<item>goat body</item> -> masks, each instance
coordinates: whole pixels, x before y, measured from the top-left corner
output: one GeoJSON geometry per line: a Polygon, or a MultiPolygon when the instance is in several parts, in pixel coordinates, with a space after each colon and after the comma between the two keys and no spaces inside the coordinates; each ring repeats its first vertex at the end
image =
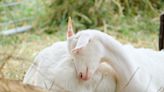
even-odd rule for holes
{"type": "Polygon", "coordinates": [[[70,36],[68,39],[68,48],[69,52],[72,56],[73,57],[75,66],[78,72],[84,74],[84,76],[90,76],[87,78],[92,78],[100,62],[104,61],[108,62],[109,66],[110,64],[114,70],[115,70],[116,74],[117,87],[116,92],[163,92],[164,84],[164,53],[162,50],[161,52],[150,50],[152,49],[140,48],[135,48],[131,46],[127,46],[123,45],[119,42],[110,36],[102,32],[96,30],[92,30],[90,29],[88,30],[84,30],[79,32],[75,35],[70,36]]]}
{"type": "Polygon", "coordinates": [[[115,76],[114,72],[110,66],[104,63],[101,64],[95,74],[94,77],[87,81],[83,81],[78,79],[76,75],[76,71],[74,65],[74,61],[73,63],[72,58],[69,54],[67,50],[67,42],[58,42],[53,45],[41,51],[36,57],[33,64],[31,66],[27,72],[24,79],[24,83],[33,85],[48,89],[49,90],[52,92],[115,92],[116,85],[115,76]]]}

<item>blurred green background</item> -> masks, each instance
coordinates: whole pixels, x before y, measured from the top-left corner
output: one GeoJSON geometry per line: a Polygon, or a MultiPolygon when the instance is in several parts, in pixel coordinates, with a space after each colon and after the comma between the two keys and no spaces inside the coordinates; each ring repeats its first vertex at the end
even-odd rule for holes
{"type": "Polygon", "coordinates": [[[32,30],[26,32],[13,35],[7,36],[0,35],[0,63],[2,67],[0,71],[2,71],[1,76],[14,79],[22,79],[25,72],[28,68],[36,54],[42,49],[52,44],[57,41],[66,39],[65,35],[67,24],[68,17],[71,16],[74,24],[74,30],[77,32],[83,29],[97,29],[107,33],[111,35],[123,43],[130,43],[137,47],[144,47],[151,48],[157,51],[158,47],[159,18],[160,14],[164,11],[164,0],[0,0],[0,32],[11,29],[28,25],[32,25],[32,30]]]}

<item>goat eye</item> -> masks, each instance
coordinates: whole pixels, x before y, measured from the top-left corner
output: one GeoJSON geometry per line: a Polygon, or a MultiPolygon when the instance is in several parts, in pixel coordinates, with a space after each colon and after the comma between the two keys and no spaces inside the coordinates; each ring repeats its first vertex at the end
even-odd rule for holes
{"type": "Polygon", "coordinates": [[[76,60],[72,59],[70,60],[74,62],[76,60]]]}
{"type": "Polygon", "coordinates": [[[74,38],[76,39],[73,39],[73,42],[77,42],[78,39],[74,38]]]}
{"type": "Polygon", "coordinates": [[[79,38],[79,36],[76,36],[75,39],[78,40],[79,38]]]}
{"type": "Polygon", "coordinates": [[[91,39],[89,39],[89,44],[91,41],[91,39]]]}

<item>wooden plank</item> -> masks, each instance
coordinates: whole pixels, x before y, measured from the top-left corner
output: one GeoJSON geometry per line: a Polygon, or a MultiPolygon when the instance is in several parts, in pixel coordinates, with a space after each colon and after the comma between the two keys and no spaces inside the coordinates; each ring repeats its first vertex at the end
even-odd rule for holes
{"type": "Polygon", "coordinates": [[[161,14],[160,19],[160,24],[159,37],[159,50],[160,50],[164,49],[164,14],[161,14]]]}

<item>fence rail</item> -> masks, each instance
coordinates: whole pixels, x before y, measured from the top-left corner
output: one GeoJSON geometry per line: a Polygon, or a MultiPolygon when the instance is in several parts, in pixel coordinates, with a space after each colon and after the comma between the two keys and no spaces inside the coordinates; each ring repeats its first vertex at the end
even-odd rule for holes
{"type": "Polygon", "coordinates": [[[21,2],[17,2],[7,3],[0,4],[0,7],[7,7],[19,5],[25,2],[22,1],[21,2]]]}
{"type": "MultiPolygon", "coordinates": [[[[31,12],[30,11],[30,9],[28,10],[26,9],[30,7],[24,6],[28,4],[30,5],[32,1],[33,2],[32,0],[21,0],[23,1],[13,2],[6,2],[0,1],[0,12],[1,16],[0,21],[0,31],[1,33],[5,31],[14,31],[12,32],[8,32],[11,33],[18,32],[16,29],[15,31],[12,29],[23,28],[27,26],[33,27],[32,26],[32,20],[37,16],[35,16],[31,14],[30,16],[30,13],[29,14],[29,16],[27,16],[28,14],[26,14],[26,12],[31,12]],[[22,11],[25,14],[21,14],[22,11]],[[28,11],[26,11],[22,10],[25,9],[28,11]],[[21,5],[22,9],[20,7],[21,5]]],[[[28,28],[29,30],[32,28],[28,28]]],[[[21,31],[19,32],[23,32],[25,31],[21,31]]]]}

